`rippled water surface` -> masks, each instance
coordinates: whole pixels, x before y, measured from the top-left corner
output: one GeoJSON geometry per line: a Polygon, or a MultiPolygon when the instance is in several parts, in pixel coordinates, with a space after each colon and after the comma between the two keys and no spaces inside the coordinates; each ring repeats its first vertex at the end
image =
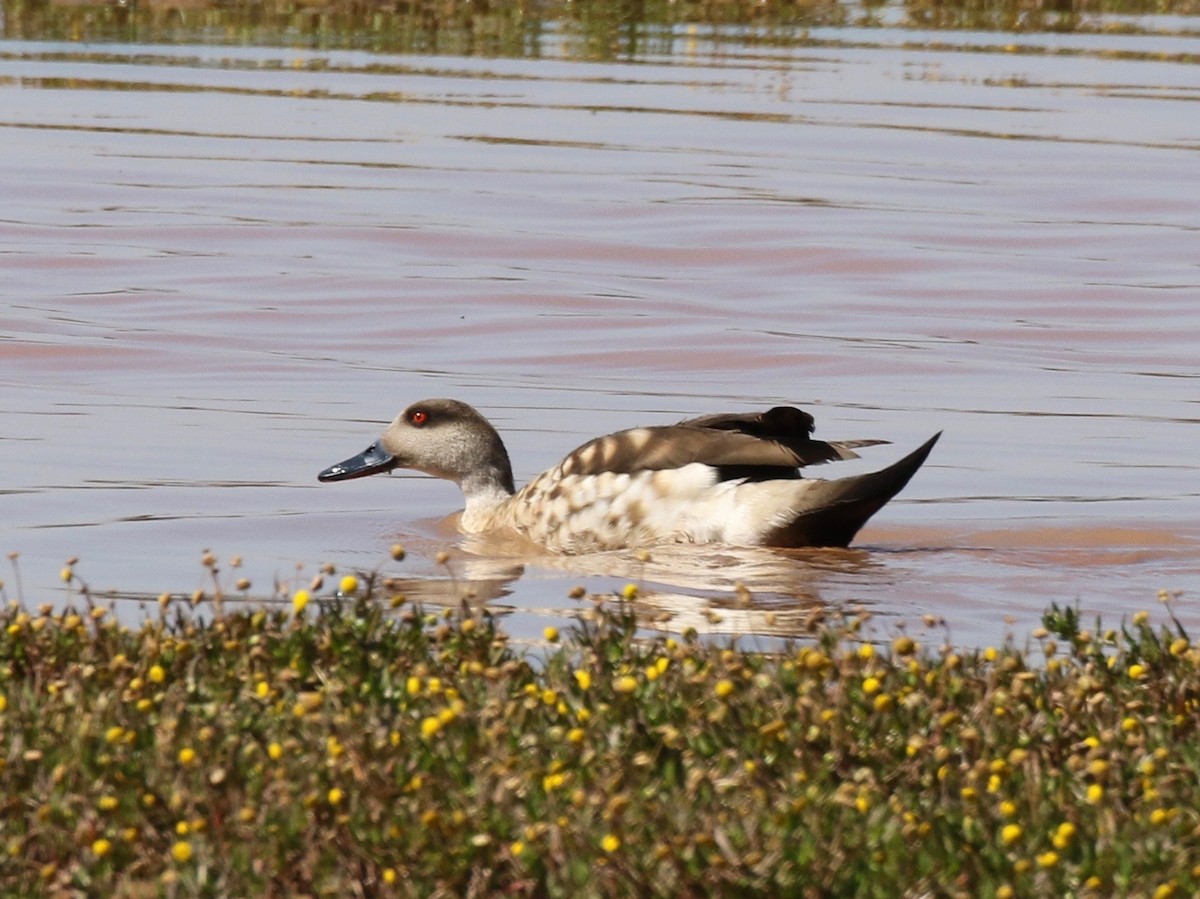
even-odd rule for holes
{"type": "Polygon", "coordinates": [[[59,597],[58,568],[71,555],[94,590],[187,592],[209,583],[198,561],[205,547],[254,583],[253,593],[308,580],[321,562],[369,571],[401,540],[411,558],[382,566],[430,599],[468,589],[513,614],[509,627],[527,636],[578,606],[566,593],[577,582],[601,591],[638,580],[647,621],[758,633],[791,633],[813,608],[861,602],[892,621],[944,616],[955,639],[981,644],[1034,626],[1050,600],[1074,602],[1111,620],[1154,603],[1157,590],[1182,591],[1180,618],[1200,626],[1200,462],[1200,21],[1186,16],[1137,18],[1073,34],[916,30],[891,6],[870,26],[820,27],[764,42],[751,30],[677,27],[625,58],[589,62],[553,27],[536,39],[537,58],[492,58],[259,45],[29,39],[9,10],[0,56],[0,388],[2,392],[0,549],[19,552],[25,598],[59,597]],[[645,563],[624,554],[569,560],[524,557],[503,547],[463,544],[442,518],[459,507],[454,486],[413,475],[318,486],[316,471],[363,448],[408,401],[441,394],[463,398],[489,414],[507,439],[519,481],[538,473],[589,436],[627,426],[789,402],[812,410],[823,438],[889,438],[846,472],[883,466],[939,429],[946,433],[927,466],[846,552],[660,551],[645,563]],[[733,592],[739,581],[753,588],[749,605],[733,592]]]}

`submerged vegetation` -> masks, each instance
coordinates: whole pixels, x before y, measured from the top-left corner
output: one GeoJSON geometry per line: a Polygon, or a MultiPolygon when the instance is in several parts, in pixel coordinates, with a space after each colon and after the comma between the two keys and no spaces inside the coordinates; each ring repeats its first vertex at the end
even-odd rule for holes
{"type": "Polygon", "coordinates": [[[638,629],[636,591],[580,598],[580,621],[532,650],[517,650],[485,609],[420,610],[372,579],[347,575],[329,590],[298,591],[284,608],[164,598],[133,627],[79,589],[68,609],[9,602],[0,624],[0,894],[111,895],[690,896],[694,895],[995,896],[1068,895],[1166,897],[1200,893],[1200,653],[1176,622],[1154,628],[1142,612],[1119,630],[1086,629],[1074,610],[1052,607],[1030,645],[964,650],[903,632],[879,635],[862,615],[817,619],[812,636],[771,653],[638,629]]]}

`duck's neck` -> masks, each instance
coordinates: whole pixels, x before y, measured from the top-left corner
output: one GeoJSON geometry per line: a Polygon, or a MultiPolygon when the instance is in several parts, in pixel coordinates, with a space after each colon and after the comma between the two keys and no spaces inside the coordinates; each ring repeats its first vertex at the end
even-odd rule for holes
{"type": "Polygon", "coordinates": [[[500,508],[510,499],[514,492],[513,482],[510,468],[506,466],[473,474],[460,482],[465,504],[461,520],[462,529],[468,533],[476,533],[490,529],[498,523],[494,520],[500,508]]]}

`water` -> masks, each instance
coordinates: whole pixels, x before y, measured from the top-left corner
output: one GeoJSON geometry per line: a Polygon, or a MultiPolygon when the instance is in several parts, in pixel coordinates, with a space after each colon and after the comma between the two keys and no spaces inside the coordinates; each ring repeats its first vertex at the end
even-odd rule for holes
{"type": "Polygon", "coordinates": [[[533,40],[534,56],[492,58],[298,46],[204,44],[207,31],[157,43],[53,39],[16,31],[11,7],[0,47],[0,369],[5,425],[0,436],[0,549],[18,552],[25,599],[64,601],[57,570],[69,555],[92,589],[154,594],[209,586],[200,551],[217,552],[227,584],[244,573],[257,596],[309,580],[321,562],[409,578],[406,589],[431,601],[469,589],[504,612],[517,636],[531,636],[579,607],[566,593],[577,582],[602,592],[637,580],[647,622],[763,634],[796,632],[814,609],[863,603],[893,627],[941,616],[955,639],[979,646],[1034,627],[1049,601],[1077,602],[1111,622],[1176,590],[1183,621],[1199,624],[1200,470],[1196,458],[1200,330],[1200,28],[1194,16],[1146,16],[1073,33],[916,30],[899,7],[883,7],[874,26],[818,27],[765,41],[756,29],[667,29],[627,53],[594,61],[595,44],[549,26],[533,40]],[[946,432],[929,463],[847,552],[658,551],[647,564],[625,554],[573,560],[532,559],[460,542],[442,518],[459,507],[454,486],[413,475],[318,486],[315,472],[363,448],[401,407],[424,396],[459,396],[484,410],[503,432],[522,482],[592,435],[624,427],[789,402],[814,412],[820,437],[892,439],[844,472],[881,467],[940,429],[946,432]],[[411,548],[405,563],[384,562],[394,540],[411,548]],[[755,591],[749,606],[732,589],[740,580],[755,591]]]}

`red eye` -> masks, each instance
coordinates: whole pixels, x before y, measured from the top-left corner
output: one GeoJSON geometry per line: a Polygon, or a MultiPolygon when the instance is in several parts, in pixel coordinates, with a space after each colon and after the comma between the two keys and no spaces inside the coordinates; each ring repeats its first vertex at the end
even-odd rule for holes
{"type": "Polygon", "coordinates": [[[417,410],[409,413],[409,420],[411,424],[418,427],[422,426],[428,421],[428,414],[422,410],[417,410]]]}

